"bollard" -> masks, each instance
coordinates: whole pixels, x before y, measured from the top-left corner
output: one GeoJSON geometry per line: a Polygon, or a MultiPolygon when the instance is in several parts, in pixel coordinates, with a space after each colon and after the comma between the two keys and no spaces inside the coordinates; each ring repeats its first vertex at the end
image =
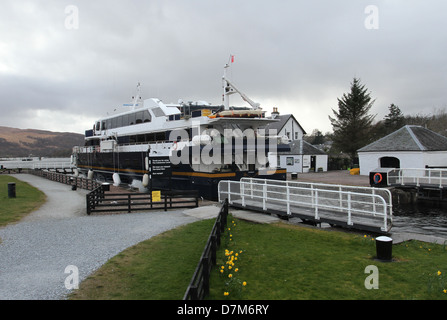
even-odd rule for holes
{"type": "Polygon", "coordinates": [[[8,197],[11,198],[16,198],[16,184],[14,183],[8,183],[8,197]]]}
{"type": "Polygon", "coordinates": [[[383,262],[391,262],[392,260],[392,238],[391,238],[384,236],[380,236],[376,238],[376,259],[383,262]]]}

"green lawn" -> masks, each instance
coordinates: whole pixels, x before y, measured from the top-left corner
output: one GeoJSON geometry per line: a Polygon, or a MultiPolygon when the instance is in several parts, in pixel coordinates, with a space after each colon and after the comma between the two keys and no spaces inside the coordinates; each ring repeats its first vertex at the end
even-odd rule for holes
{"type": "MultiPolygon", "coordinates": [[[[328,231],[280,223],[272,225],[261,225],[230,218],[227,230],[218,253],[218,263],[211,273],[211,291],[208,299],[275,299],[279,300],[298,299],[392,299],[396,300],[417,299],[447,299],[447,294],[443,292],[447,283],[445,276],[447,272],[447,254],[445,246],[424,243],[413,241],[392,246],[394,262],[388,263],[375,261],[375,242],[371,237],[339,231],[328,231]],[[365,281],[370,274],[365,272],[365,268],[370,265],[377,266],[379,289],[365,289],[365,281]],[[231,270],[226,262],[233,257],[231,270]],[[225,250],[231,254],[225,256],[225,250]]],[[[206,220],[187,225],[164,233],[128,249],[112,259],[89,278],[81,283],[80,289],[75,291],[70,299],[182,299],[215,220],[206,220]]]]}
{"type": "Polygon", "coordinates": [[[116,256],[80,284],[80,288],[72,293],[69,298],[75,300],[107,300],[111,299],[128,300],[140,300],[144,299],[159,300],[181,300],[189,284],[215,220],[204,220],[171,230],[129,248],[116,256]]]}
{"type": "MultiPolygon", "coordinates": [[[[376,252],[375,241],[373,237],[338,231],[328,231],[290,225],[282,223],[274,225],[261,225],[235,220],[237,226],[231,226],[232,241],[225,240],[227,245],[220,248],[218,265],[212,274],[210,299],[325,299],[329,300],[336,299],[378,299],[395,300],[418,299],[447,299],[447,294],[442,291],[447,288],[446,274],[447,270],[447,254],[445,246],[430,244],[414,241],[393,245],[393,262],[381,262],[374,260],[376,252]],[[379,289],[367,289],[364,284],[371,271],[365,272],[366,267],[371,265],[376,266],[378,273],[377,283],[379,289]],[[228,270],[227,257],[224,250],[235,253],[242,251],[232,269],[228,270]],[[224,273],[219,272],[224,265],[224,273]],[[247,286],[240,286],[244,281],[247,286]]],[[[367,283],[372,283],[369,277],[367,283]]]]}
{"type": "Polygon", "coordinates": [[[25,182],[23,182],[11,176],[4,175],[0,175],[0,227],[10,223],[16,222],[26,215],[40,207],[46,200],[46,197],[44,193],[25,182]],[[16,183],[16,198],[8,198],[8,184],[13,182],[16,183]]]}

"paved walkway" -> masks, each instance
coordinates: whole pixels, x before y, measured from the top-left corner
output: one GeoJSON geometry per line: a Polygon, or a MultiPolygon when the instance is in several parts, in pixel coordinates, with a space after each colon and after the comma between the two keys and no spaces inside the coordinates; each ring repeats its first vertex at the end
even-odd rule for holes
{"type": "Polygon", "coordinates": [[[184,210],[93,216],[87,216],[85,212],[85,190],[72,191],[69,186],[30,175],[17,175],[14,177],[27,182],[43,191],[47,196],[47,202],[40,208],[19,222],[0,228],[0,300],[12,299],[23,300],[64,299],[69,292],[65,285],[65,280],[73,275],[73,269],[66,270],[67,266],[75,266],[79,273],[79,281],[81,281],[111,258],[128,247],[168,230],[198,220],[198,218],[184,214],[184,210]]]}

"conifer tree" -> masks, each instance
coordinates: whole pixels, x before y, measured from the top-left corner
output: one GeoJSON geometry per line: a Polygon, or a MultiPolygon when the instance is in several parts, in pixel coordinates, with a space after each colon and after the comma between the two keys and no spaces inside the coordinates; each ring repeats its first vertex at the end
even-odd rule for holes
{"type": "Polygon", "coordinates": [[[375,115],[368,114],[374,102],[371,98],[370,94],[365,86],[360,83],[360,79],[354,78],[351,84],[351,92],[343,94],[342,98],[337,98],[338,102],[338,111],[332,109],[335,117],[329,116],[333,129],[333,148],[347,154],[354,160],[357,150],[369,143],[371,139],[369,135],[375,115]]]}
{"type": "Polygon", "coordinates": [[[388,134],[395,131],[399,129],[403,126],[405,125],[405,118],[399,107],[392,103],[389,107],[389,113],[385,116],[384,121],[384,125],[386,129],[386,134],[388,134]]]}

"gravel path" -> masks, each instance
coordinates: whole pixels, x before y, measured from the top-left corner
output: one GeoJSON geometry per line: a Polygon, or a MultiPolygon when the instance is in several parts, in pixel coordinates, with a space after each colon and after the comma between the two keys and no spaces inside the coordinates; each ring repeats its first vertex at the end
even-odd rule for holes
{"type": "Polygon", "coordinates": [[[18,223],[0,228],[0,299],[35,300],[65,299],[70,290],[65,287],[65,280],[74,276],[72,269],[65,271],[67,266],[76,266],[79,272],[79,283],[109,259],[130,246],[170,229],[198,220],[192,216],[184,214],[184,210],[93,216],[87,216],[85,212],[85,190],[72,191],[69,186],[30,175],[15,175],[19,179],[25,181],[45,192],[48,200],[40,209],[35,211],[18,223]]]}

